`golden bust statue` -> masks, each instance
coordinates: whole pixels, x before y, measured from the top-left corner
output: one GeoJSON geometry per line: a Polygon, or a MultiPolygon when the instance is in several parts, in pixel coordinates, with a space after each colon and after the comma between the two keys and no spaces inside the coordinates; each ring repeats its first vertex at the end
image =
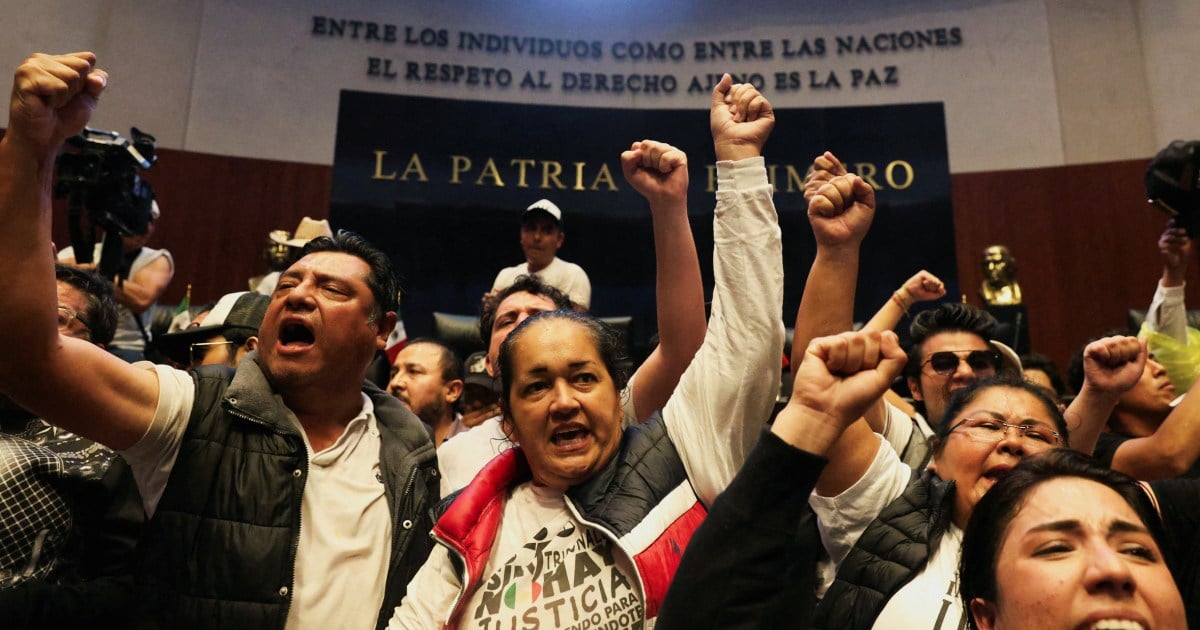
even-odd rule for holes
{"type": "Polygon", "coordinates": [[[983,251],[982,265],[984,278],[980,291],[983,301],[989,305],[1018,305],[1022,303],[1021,289],[1015,278],[1017,268],[1015,259],[1004,245],[993,245],[986,247],[983,251]]]}

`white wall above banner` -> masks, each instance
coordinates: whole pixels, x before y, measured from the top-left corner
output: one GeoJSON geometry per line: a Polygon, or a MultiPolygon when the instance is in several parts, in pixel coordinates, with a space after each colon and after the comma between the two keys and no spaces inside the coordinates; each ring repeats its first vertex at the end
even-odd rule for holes
{"type": "Polygon", "coordinates": [[[1194,119],[1195,105],[1155,96],[1173,89],[1159,68],[1148,72],[1145,59],[1171,57],[1194,58],[1198,43],[1162,43],[1147,27],[1177,33],[1186,0],[1132,7],[1128,1],[1038,0],[860,2],[837,4],[772,0],[735,5],[709,0],[646,0],[638,3],[531,0],[485,3],[458,1],[400,3],[365,0],[278,0],[148,3],[123,0],[101,4],[49,1],[31,5],[3,0],[7,36],[0,49],[11,68],[32,51],[95,50],[114,77],[94,125],[122,130],[133,124],[156,135],[164,147],[237,156],[317,163],[332,162],[339,92],[344,89],[481,101],[628,108],[706,108],[710,88],[723,71],[754,84],[779,107],[819,107],[944,101],[951,169],[959,173],[1145,157],[1194,119]]]}

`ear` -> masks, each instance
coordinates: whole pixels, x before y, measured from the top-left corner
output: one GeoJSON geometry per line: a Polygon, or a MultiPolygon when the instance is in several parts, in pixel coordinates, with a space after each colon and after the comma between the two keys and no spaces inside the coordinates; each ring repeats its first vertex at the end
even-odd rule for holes
{"type": "Polygon", "coordinates": [[[561,248],[564,241],[565,233],[559,230],[556,241],[556,248],[561,248]]]}
{"type": "Polygon", "coordinates": [[[995,628],[997,612],[995,604],[980,598],[973,598],[970,603],[969,607],[969,611],[977,626],[981,630],[991,630],[995,628]]]}
{"type": "Polygon", "coordinates": [[[256,350],[259,344],[259,338],[256,336],[252,336],[247,339],[244,345],[245,350],[248,352],[256,350]]]}
{"type": "Polygon", "coordinates": [[[464,382],[459,379],[455,379],[447,382],[444,386],[444,394],[446,402],[452,404],[456,402],[462,395],[464,388],[464,382]]]}
{"type": "Polygon", "coordinates": [[[388,311],[381,316],[376,324],[378,327],[376,333],[376,345],[378,349],[382,350],[386,349],[386,343],[388,338],[395,328],[397,320],[397,314],[393,311],[388,311]]]}
{"type": "Polygon", "coordinates": [[[496,371],[497,369],[492,362],[490,354],[485,356],[485,368],[488,375],[493,378],[497,377],[496,371]]]}
{"type": "Polygon", "coordinates": [[[923,401],[924,399],[923,393],[921,390],[919,379],[912,377],[907,377],[906,379],[912,398],[917,401],[923,401]]]}

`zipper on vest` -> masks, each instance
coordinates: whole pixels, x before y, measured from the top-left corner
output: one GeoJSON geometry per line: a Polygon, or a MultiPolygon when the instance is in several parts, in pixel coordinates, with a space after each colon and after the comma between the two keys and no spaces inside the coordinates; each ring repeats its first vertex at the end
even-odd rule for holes
{"type": "Polygon", "coordinates": [[[449,541],[443,538],[434,530],[430,534],[433,539],[439,544],[446,548],[451,553],[458,557],[462,567],[460,576],[461,585],[451,607],[446,619],[442,620],[443,627],[457,627],[457,622],[452,626],[448,625],[451,619],[456,619],[459,606],[465,603],[463,599],[471,583],[469,571],[470,567],[465,554],[456,547],[449,541]]]}
{"type": "Polygon", "coordinates": [[[601,532],[609,539],[612,544],[631,561],[631,568],[637,583],[643,609],[642,627],[646,627],[648,605],[645,588],[640,570],[637,565],[636,558],[621,542],[615,534],[602,524],[589,520],[583,516],[569,496],[564,495],[564,500],[569,510],[578,521],[601,532]]]}
{"type": "MultiPolygon", "coordinates": [[[[287,588],[287,595],[280,627],[286,626],[286,622],[295,593],[295,580],[299,541],[302,522],[302,509],[303,495],[307,480],[307,473],[300,476],[300,500],[296,510],[295,527],[296,534],[292,540],[292,549],[291,574],[287,588]]],[[[227,400],[224,408],[230,414],[241,419],[270,429],[274,432],[299,437],[298,433],[287,431],[283,431],[278,427],[234,408],[227,400]]],[[[302,445],[300,462],[303,470],[307,472],[307,448],[302,445]]]]}
{"type": "MultiPolygon", "coordinates": [[[[395,506],[395,512],[393,515],[393,528],[392,551],[391,555],[395,558],[400,554],[399,544],[400,534],[403,528],[401,525],[401,516],[403,504],[407,498],[411,497],[414,490],[419,469],[419,465],[412,465],[406,484],[404,492],[396,497],[395,506]]],[[[414,527],[418,524],[414,523],[414,527]]]]}

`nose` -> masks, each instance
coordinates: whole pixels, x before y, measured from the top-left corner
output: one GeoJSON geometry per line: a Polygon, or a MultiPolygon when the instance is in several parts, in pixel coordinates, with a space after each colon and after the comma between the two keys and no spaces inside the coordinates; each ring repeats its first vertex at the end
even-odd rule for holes
{"type": "Polygon", "coordinates": [[[403,391],[406,386],[406,381],[403,372],[398,372],[388,383],[388,392],[394,395],[402,391],[403,391]]]}
{"type": "Polygon", "coordinates": [[[1018,457],[1022,457],[1027,454],[1027,445],[1020,429],[1013,427],[1005,426],[1003,436],[996,448],[1000,452],[1013,455],[1018,457]]]}
{"type": "Polygon", "coordinates": [[[564,379],[560,379],[555,382],[550,408],[551,415],[555,417],[569,417],[574,415],[579,409],[579,405],[574,392],[569,383],[564,379]]]}
{"type": "Polygon", "coordinates": [[[311,308],[313,301],[313,289],[315,285],[306,278],[288,290],[285,299],[285,304],[292,308],[311,308]]]}
{"type": "Polygon", "coordinates": [[[1116,598],[1126,598],[1132,595],[1136,589],[1135,579],[1128,565],[1118,552],[1111,547],[1107,541],[1101,540],[1088,545],[1085,551],[1088,555],[1087,565],[1084,577],[1084,587],[1091,594],[1104,593],[1116,598]]]}
{"type": "Polygon", "coordinates": [[[1150,370],[1152,376],[1156,378],[1160,377],[1166,374],[1165,366],[1153,359],[1147,359],[1146,369],[1150,370]]]}

